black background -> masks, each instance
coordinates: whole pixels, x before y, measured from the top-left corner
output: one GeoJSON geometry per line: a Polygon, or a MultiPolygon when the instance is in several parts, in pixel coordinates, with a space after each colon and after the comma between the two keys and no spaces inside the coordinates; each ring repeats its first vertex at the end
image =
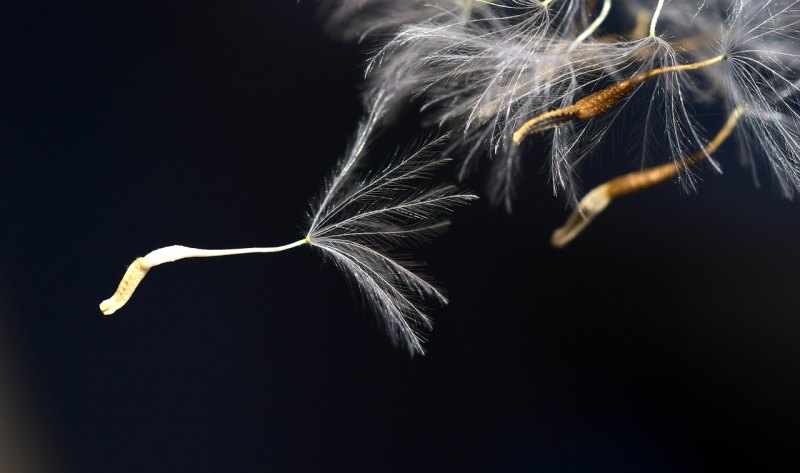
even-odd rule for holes
{"type": "MultiPolygon", "coordinates": [[[[2,63],[0,69],[0,292],[6,304],[0,317],[1,342],[14,347],[14,364],[27,383],[25,406],[43,426],[37,455],[48,457],[54,471],[88,472],[335,471],[768,471],[791,457],[798,437],[800,319],[797,312],[800,210],[766,185],[755,189],[748,172],[737,168],[729,145],[724,176],[703,172],[700,194],[686,195],[672,184],[617,203],[566,251],[549,248],[549,234],[565,217],[564,203],[554,198],[533,153],[513,215],[491,207],[486,199],[456,214],[452,232],[418,252],[452,298],[449,307],[433,312],[436,323],[424,357],[411,358],[391,345],[338,272],[307,247],[281,254],[180,262],[152,271],[129,305],[109,319],[96,306],[112,293],[126,265],[136,256],[169,243],[215,248],[289,243],[302,235],[308,203],[343,152],[361,114],[359,87],[366,52],[326,37],[313,3],[277,0],[160,2],[6,2],[0,10],[2,63]]],[[[404,145],[406,128],[384,132],[385,148],[404,145]]],[[[606,177],[608,158],[591,165],[588,184],[606,177]]],[[[483,191],[480,174],[468,186],[483,191]]]]}

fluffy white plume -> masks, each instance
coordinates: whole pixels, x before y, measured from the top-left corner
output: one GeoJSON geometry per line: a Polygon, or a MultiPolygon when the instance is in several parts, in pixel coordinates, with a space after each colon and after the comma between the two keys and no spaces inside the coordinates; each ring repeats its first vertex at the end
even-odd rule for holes
{"type": "MultiPolygon", "coordinates": [[[[417,97],[426,116],[440,126],[454,131],[452,145],[458,149],[462,164],[462,177],[472,166],[476,157],[487,152],[496,159],[493,186],[495,196],[509,201],[522,156],[511,136],[529,118],[572,101],[583,90],[590,90],[605,79],[623,77],[622,71],[637,61],[648,46],[638,42],[619,43],[578,40],[586,24],[586,2],[555,1],[546,7],[538,2],[514,2],[497,11],[509,10],[514,13],[488,21],[454,21],[447,24],[423,23],[407,26],[400,30],[373,59],[368,70],[373,90],[402,90],[408,98],[417,97]]],[[[553,177],[559,189],[571,187],[572,178],[559,147],[554,147],[553,177]]]]}
{"type": "Polygon", "coordinates": [[[307,238],[309,244],[320,249],[355,282],[364,297],[372,304],[393,340],[413,353],[423,353],[423,333],[431,327],[430,319],[425,313],[423,305],[428,300],[443,304],[448,301],[440,291],[418,273],[418,266],[397,254],[398,250],[425,240],[443,230],[449,224],[443,218],[457,206],[465,204],[478,197],[463,193],[451,185],[431,186],[427,184],[437,169],[448,161],[432,151],[438,142],[434,141],[393,162],[378,172],[359,179],[355,169],[364,152],[375,125],[383,114],[390,97],[379,94],[373,102],[368,116],[359,128],[353,145],[326,187],[311,216],[307,238]]]}
{"type": "Polygon", "coordinates": [[[729,108],[743,107],[744,112],[737,134],[743,159],[755,169],[759,167],[767,167],[775,177],[782,193],[788,197],[795,197],[800,191],[800,65],[799,47],[800,43],[800,0],[766,0],[762,2],[731,0],[725,12],[727,16],[722,43],[723,49],[729,57],[725,69],[726,86],[722,90],[729,108]],[[758,166],[762,161],[766,161],[766,166],[758,166]]]}

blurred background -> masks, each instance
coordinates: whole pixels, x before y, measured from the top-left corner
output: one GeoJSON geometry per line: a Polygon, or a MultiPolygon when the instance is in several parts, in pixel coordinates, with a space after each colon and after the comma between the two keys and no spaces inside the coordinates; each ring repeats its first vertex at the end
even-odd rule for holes
{"type": "MultiPolygon", "coordinates": [[[[417,252],[453,300],[447,308],[433,311],[436,325],[425,357],[410,358],[391,344],[339,273],[307,247],[281,254],[180,262],[153,270],[128,306],[109,319],[98,312],[97,303],[112,294],[129,261],[155,248],[175,243],[212,248],[282,244],[296,240],[303,230],[308,203],[345,149],[361,113],[359,90],[366,51],[325,36],[315,3],[283,0],[66,2],[30,0],[3,3],[0,13],[3,56],[0,65],[0,462],[1,472],[434,471],[529,472],[771,470],[795,456],[800,419],[798,279],[800,206],[782,200],[768,184],[757,190],[748,172],[737,167],[731,145],[720,157],[725,175],[703,172],[699,194],[687,195],[671,184],[617,203],[567,250],[549,247],[550,232],[566,218],[565,202],[555,199],[536,153],[532,153],[513,215],[491,207],[486,199],[456,214],[451,233],[417,252]]],[[[589,186],[635,164],[621,154],[594,162],[586,173],[589,186]]],[[[405,120],[383,134],[375,152],[402,147],[417,130],[405,120]]],[[[483,193],[485,172],[466,184],[483,193]]]]}

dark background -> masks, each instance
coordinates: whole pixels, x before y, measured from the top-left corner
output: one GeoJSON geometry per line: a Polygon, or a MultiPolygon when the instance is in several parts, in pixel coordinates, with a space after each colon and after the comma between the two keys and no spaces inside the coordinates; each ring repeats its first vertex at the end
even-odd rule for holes
{"type": "MultiPolygon", "coordinates": [[[[4,2],[0,12],[0,331],[0,363],[17,374],[0,382],[11,394],[0,411],[12,428],[5,454],[23,456],[31,471],[112,472],[325,471],[489,471],[493,472],[682,471],[768,471],[793,458],[799,427],[800,318],[797,310],[800,206],[781,200],[769,185],[756,190],[747,171],[737,168],[729,145],[724,177],[704,171],[700,194],[687,195],[671,184],[616,204],[566,251],[549,248],[549,234],[565,217],[564,203],[554,198],[534,152],[513,215],[492,208],[486,199],[456,214],[452,232],[418,252],[453,300],[447,308],[433,312],[436,323],[425,357],[411,358],[391,345],[338,272],[307,247],[282,254],[180,262],[153,271],[128,306],[109,319],[96,306],[112,293],[127,264],[136,256],[170,243],[215,248],[288,243],[301,236],[307,204],[344,150],[361,114],[359,87],[366,52],[326,37],[313,3],[282,0],[159,2],[4,2]]],[[[385,148],[404,144],[407,125],[384,133],[385,148]]],[[[588,183],[597,183],[609,173],[600,160],[590,167],[588,183]]],[[[482,192],[485,173],[467,184],[482,192]]]]}

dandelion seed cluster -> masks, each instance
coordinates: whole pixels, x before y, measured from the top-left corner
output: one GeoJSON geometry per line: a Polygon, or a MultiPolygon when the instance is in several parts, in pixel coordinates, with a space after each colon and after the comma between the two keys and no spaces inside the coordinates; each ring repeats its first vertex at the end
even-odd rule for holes
{"type": "Polygon", "coordinates": [[[493,159],[489,195],[510,208],[523,162],[540,156],[545,148],[554,191],[575,207],[566,224],[553,233],[552,244],[563,247],[584,230],[613,200],[676,178],[688,189],[695,188],[694,170],[703,162],[720,171],[723,165],[713,156],[729,137],[736,136],[742,163],[750,167],[757,180],[766,169],[785,197],[794,197],[800,189],[800,54],[800,0],[321,0],[330,30],[341,37],[372,42],[376,49],[367,67],[366,114],[349,149],[313,205],[304,239],[279,247],[205,250],[176,245],[153,251],[130,266],[115,294],[100,305],[106,315],[121,308],[151,268],[181,259],[284,251],[307,245],[317,248],[345,273],[375,309],[394,342],[414,353],[422,353],[424,334],[431,324],[425,312],[426,302],[447,303],[445,296],[419,273],[418,266],[397,254],[447,227],[446,215],[477,197],[446,183],[437,183],[437,170],[450,160],[457,161],[463,178],[484,154],[493,159]],[[417,105],[426,124],[432,124],[441,138],[425,142],[373,172],[361,172],[371,136],[409,104],[417,105]],[[631,155],[642,162],[639,169],[582,193],[580,165],[611,148],[615,158],[631,155]],[[710,133],[699,126],[699,115],[719,116],[719,129],[710,133]],[[607,146],[614,136],[622,137],[623,146],[607,146]]]}
{"type": "Polygon", "coordinates": [[[433,0],[404,1],[366,0],[323,0],[330,30],[377,45],[367,70],[368,94],[395,93],[394,107],[417,106],[428,122],[451,132],[449,151],[460,163],[463,176],[480,156],[491,157],[490,195],[510,207],[522,164],[548,167],[554,191],[582,211],[581,165],[591,158],[612,154],[614,159],[640,159],[642,168],[669,162],[676,167],[675,177],[688,189],[695,189],[696,152],[718,172],[723,164],[707,151],[718,130],[705,130],[697,118],[718,116],[719,127],[736,114],[735,136],[742,163],[750,167],[757,181],[769,174],[784,196],[793,197],[800,188],[800,107],[798,103],[800,72],[800,2],[796,0],[433,0]],[[541,148],[547,149],[547,162],[529,162],[541,157],[541,148]]]}

